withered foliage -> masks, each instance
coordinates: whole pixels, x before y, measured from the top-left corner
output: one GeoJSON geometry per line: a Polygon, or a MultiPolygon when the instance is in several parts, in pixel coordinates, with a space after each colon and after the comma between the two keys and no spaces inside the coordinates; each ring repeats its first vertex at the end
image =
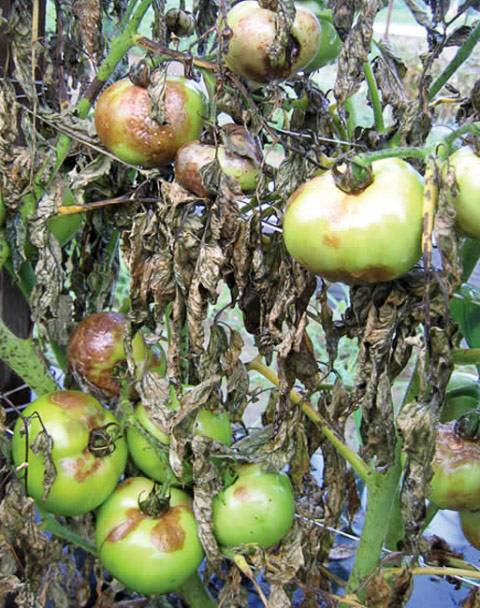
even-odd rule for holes
{"type": "MultiPolygon", "coordinates": [[[[204,183],[215,196],[200,198],[176,183],[172,166],[147,171],[121,163],[104,150],[95,133],[92,117],[80,118],[74,108],[84,94],[93,102],[101,87],[97,72],[125,18],[126,3],[108,0],[66,0],[55,3],[55,29],[32,47],[34,0],[16,0],[8,15],[0,14],[0,29],[9,41],[9,63],[0,87],[0,174],[12,268],[25,282],[38,341],[48,357],[63,350],[74,323],[85,315],[117,306],[129,311],[126,342],[129,370],[134,369],[130,336],[142,329],[149,344],[162,343],[167,353],[167,380],[147,371],[134,387],[156,422],[171,433],[171,445],[162,451],[177,476],[192,483],[193,507],[207,558],[206,577],[214,572],[223,586],[216,592],[221,606],[249,606],[244,577],[220,553],[211,526],[212,499],[235,473],[238,462],[261,462],[267,470],[288,469],[296,494],[296,523],[278,547],[248,553],[249,566],[268,583],[270,606],[291,606],[294,589],[302,589],[305,606],[334,605],[328,564],[338,527],[350,527],[361,506],[357,477],[317,424],[305,416],[291,391],[310,404],[337,438],[350,444],[352,413],[361,414],[359,455],[378,472],[385,473],[392,466],[399,434],[406,456],[399,501],[405,532],[401,549],[415,554],[424,550],[421,537],[430,478],[434,435],[453,363],[451,351],[459,336],[449,314],[449,301],[461,281],[460,242],[453,230],[455,176],[448,170],[440,180],[435,232],[441,267],[424,272],[419,266],[397,281],[351,288],[345,312],[339,320],[329,295],[329,285],[289,258],[280,228],[287,198],[302,184],[348,151],[343,140],[347,101],[363,84],[376,15],[386,4],[385,0],[333,1],[333,19],[344,43],[340,54],[333,94],[300,74],[287,85],[270,84],[259,94],[228,72],[220,60],[229,36],[219,41],[218,17],[232,2],[200,0],[194,10],[196,33],[203,38],[184,56],[185,70],[199,79],[190,52],[219,60],[210,110],[223,111],[248,131],[259,148],[278,143],[286,153],[278,167],[263,162],[255,193],[245,197],[214,161],[202,174],[204,183]],[[226,409],[234,426],[235,443],[231,446],[191,434],[192,420],[201,406],[215,412],[226,409]],[[71,204],[85,205],[74,238],[61,243],[50,229],[59,207],[71,204]],[[359,345],[353,387],[340,377],[342,339],[347,337],[359,345]],[[415,372],[419,391],[407,394],[400,414],[392,396],[394,387],[407,369],[415,372]],[[253,381],[248,364],[258,356],[277,371],[278,387],[253,381]],[[312,454],[322,456],[323,478],[311,474],[312,454]],[[245,429],[245,412],[256,410],[261,426],[245,429]],[[173,384],[180,407],[174,412],[164,402],[173,384]],[[278,112],[285,114],[281,128],[275,121],[278,112]],[[333,96],[339,106],[336,117],[332,111],[333,96]]],[[[12,476],[8,438],[2,444],[2,501],[0,505],[0,603],[13,600],[17,606],[115,606],[118,599],[135,597],[106,576],[95,556],[41,530],[33,504],[12,476]]],[[[433,63],[446,45],[460,45],[471,30],[461,28],[449,37],[441,29],[448,2],[430,2],[431,13],[414,0],[406,0],[417,21],[429,30],[429,43],[418,88],[413,94],[405,84],[407,67],[385,40],[378,43],[372,66],[382,108],[391,111],[392,123],[386,134],[371,128],[353,130],[353,141],[361,150],[381,147],[387,136],[397,133],[399,144],[423,143],[434,119],[427,97],[433,63]]],[[[403,606],[411,591],[411,575],[407,569],[390,584],[379,574],[371,577],[366,588],[367,601],[376,606],[403,606]]],[[[290,41],[294,3],[290,0],[266,3],[278,11],[278,33],[270,52],[276,58],[290,41]]],[[[94,515],[62,521],[73,532],[91,543],[94,515]]],[[[152,37],[166,42],[165,1],[154,2],[152,37]]],[[[157,87],[151,86],[155,116],[163,121],[162,75],[156,71],[157,87]]],[[[216,120],[209,115],[204,135],[209,141],[225,141],[216,120]]],[[[111,79],[126,75],[132,56],[124,56],[112,72],[111,79]]],[[[473,96],[464,107],[464,119],[479,113],[473,96]]],[[[13,422],[10,414],[1,416],[5,428],[13,422]]],[[[108,403],[122,416],[121,401],[108,403]]],[[[244,155],[257,155],[257,145],[244,155]]],[[[472,594],[466,605],[478,603],[472,594]]],[[[68,374],[64,385],[74,386],[68,374]]]]}

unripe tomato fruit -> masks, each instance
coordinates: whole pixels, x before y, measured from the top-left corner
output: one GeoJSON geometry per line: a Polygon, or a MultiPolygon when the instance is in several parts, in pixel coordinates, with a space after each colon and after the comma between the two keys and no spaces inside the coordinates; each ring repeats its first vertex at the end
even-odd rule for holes
{"type": "Polygon", "coordinates": [[[60,515],[69,516],[83,514],[96,508],[111,494],[125,468],[128,454],[126,442],[122,436],[115,439],[102,448],[100,433],[108,430],[107,426],[117,422],[115,417],[92,396],[78,391],[56,391],[37,398],[23,412],[28,428],[27,436],[23,419],[19,418],[15,424],[12,442],[12,458],[16,468],[28,460],[28,467],[19,473],[27,484],[26,492],[46,510],[60,515]],[[50,470],[43,449],[38,449],[40,441],[45,445],[47,438],[44,429],[51,439],[50,457],[55,469],[56,475],[45,499],[45,473],[50,470]]]}
{"type": "MultiPolygon", "coordinates": [[[[114,368],[127,360],[123,342],[124,330],[126,319],[122,313],[105,311],[88,316],[78,323],[70,335],[67,350],[67,357],[71,370],[77,377],[96,389],[105,396],[118,396],[120,392],[120,386],[113,376],[114,368]]],[[[141,365],[147,361],[148,353],[142,336],[138,332],[132,340],[133,357],[136,364],[141,365]]]]}
{"type": "Polygon", "coordinates": [[[255,189],[256,181],[259,171],[258,165],[253,159],[227,151],[225,146],[221,145],[217,146],[202,144],[198,140],[184,144],[177,152],[175,162],[175,175],[177,182],[199,196],[207,198],[215,194],[204,187],[200,169],[212,162],[216,156],[223,172],[236,180],[241,191],[248,192],[255,189]]]}
{"type": "Polygon", "coordinates": [[[258,543],[262,548],[267,548],[276,544],[283,538],[293,524],[295,507],[293,490],[288,475],[281,473],[271,473],[263,472],[260,466],[255,464],[248,464],[239,466],[239,475],[235,482],[213,498],[213,517],[214,533],[219,545],[227,547],[233,547],[250,543],[258,543]]]}
{"type": "Polygon", "coordinates": [[[405,160],[390,158],[372,162],[373,182],[358,194],[350,194],[343,191],[336,185],[332,172],[328,171],[310,180],[293,193],[287,204],[283,225],[285,245],[290,255],[303,266],[329,281],[356,284],[386,281],[399,277],[410,269],[419,259],[421,254],[423,178],[405,160]]]}
{"type": "Polygon", "coordinates": [[[470,411],[476,409],[480,403],[480,384],[476,376],[462,372],[454,371],[448,383],[445,398],[445,404],[441,413],[441,422],[444,423],[456,419],[470,411]]]}
{"type": "Polygon", "coordinates": [[[460,510],[474,510],[480,508],[480,443],[475,440],[470,440],[460,436],[455,430],[455,422],[451,421],[444,424],[440,424],[436,431],[435,453],[432,463],[432,468],[434,473],[431,483],[431,492],[428,498],[441,509],[460,510]]]}
{"type": "Polygon", "coordinates": [[[95,126],[99,137],[107,149],[120,159],[128,163],[148,168],[161,166],[172,162],[179,147],[184,143],[199,138],[206,112],[202,93],[194,82],[183,77],[167,76],[164,101],[166,124],[161,124],[150,117],[151,103],[147,89],[133,84],[129,79],[123,79],[111,85],[100,95],[95,108],[95,126]]]}
{"type": "MultiPolygon", "coordinates": [[[[152,479],[163,483],[169,479],[176,483],[173,473],[168,463],[167,454],[163,457],[140,429],[130,425],[127,430],[127,439],[129,451],[133,461],[142,472],[152,479]]],[[[198,410],[193,426],[194,435],[201,435],[215,439],[229,445],[232,438],[232,430],[227,412],[216,414],[203,407],[198,410]]],[[[145,430],[157,440],[166,446],[170,446],[170,437],[152,418],[148,409],[141,402],[136,406],[135,414],[139,422],[145,430]]],[[[178,400],[174,390],[170,390],[171,404],[168,406],[177,411],[179,405],[178,400]]]]}
{"type": "Polygon", "coordinates": [[[270,10],[261,8],[256,1],[244,0],[231,8],[227,15],[227,23],[233,34],[228,43],[228,51],[225,57],[226,64],[233,72],[253,82],[262,84],[277,80],[285,80],[308,65],[316,55],[321,42],[321,25],[313,12],[306,8],[296,5],[296,15],[291,32],[292,49],[288,56],[285,51],[282,56],[276,56],[277,62],[274,66],[267,51],[272,45],[275,39],[276,29],[275,25],[276,13],[270,10]]]}
{"type": "Polygon", "coordinates": [[[463,534],[470,544],[477,549],[480,549],[480,511],[460,511],[460,522],[463,534]]]}
{"type": "Polygon", "coordinates": [[[143,477],[133,477],[122,482],[98,511],[96,524],[95,539],[99,557],[106,570],[124,585],[135,592],[147,595],[172,592],[193,575],[203,560],[204,552],[198,536],[196,522],[192,511],[190,496],[176,488],[171,487],[167,508],[159,514],[144,512],[139,505],[147,500],[154,487],[154,482],[143,477]]]}
{"type": "Polygon", "coordinates": [[[473,239],[480,239],[480,157],[469,147],[465,146],[454,152],[448,159],[449,164],[452,165],[455,171],[456,181],[458,188],[458,193],[455,199],[456,219],[456,226],[460,233],[473,239]]]}

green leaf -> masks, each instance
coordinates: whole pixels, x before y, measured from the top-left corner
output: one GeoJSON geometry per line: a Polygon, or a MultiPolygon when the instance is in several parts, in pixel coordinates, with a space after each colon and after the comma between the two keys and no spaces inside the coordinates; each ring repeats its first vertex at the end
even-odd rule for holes
{"type": "Polygon", "coordinates": [[[456,293],[450,305],[451,312],[454,319],[460,327],[460,331],[466,340],[470,348],[480,348],[480,289],[470,284],[464,284],[456,293]]]}

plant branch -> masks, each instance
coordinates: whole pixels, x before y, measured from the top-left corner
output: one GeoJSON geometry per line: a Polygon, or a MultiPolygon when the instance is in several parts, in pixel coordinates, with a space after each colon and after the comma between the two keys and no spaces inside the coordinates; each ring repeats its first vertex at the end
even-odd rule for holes
{"type": "Polygon", "coordinates": [[[364,65],[364,71],[374,115],[375,126],[378,133],[383,134],[385,133],[385,126],[379,93],[374,73],[373,72],[371,64],[367,61],[364,65]]]}
{"type": "Polygon", "coordinates": [[[58,389],[58,388],[53,378],[50,374],[45,363],[41,360],[37,353],[32,339],[23,339],[19,338],[12,333],[0,318],[0,359],[4,361],[8,366],[22,378],[32,391],[39,395],[47,393],[58,389]]]}
{"type": "Polygon", "coordinates": [[[480,364],[480,348],[473,348],[469,349],[454,349],[452,353],[453,357],[454,364],[461,365],[480,364]]]}
{"type": "MultiPolygon", "coordinates": [[[[303,396],[294,390],[291,390],[289,395],[291,400],[296,404],[300,406],[305,415],[313,422],[318,425],[322,433],[334,446],[337,450],[350,464],[360,478],[368,485],[370,484],[373,474],[367,464],[352,450],[344,443],[328,425],[326,421],[303,396]]],[[[275,386],[279,387],[279,378],[271,369],[262,362],[259,356],[247,364],[247,370],[252,371],[256,371],[261,374],[275,386]]]]}
{"type": "Polygon", "coordinates": [[[480,39],[480,21],[471,32],[469,36],[462,46],[459,49],[456,54],[437,79],[431,85],[428,96],[429,101],[431,101],[463,63],[467,60],[475,48],[480,39]]]}

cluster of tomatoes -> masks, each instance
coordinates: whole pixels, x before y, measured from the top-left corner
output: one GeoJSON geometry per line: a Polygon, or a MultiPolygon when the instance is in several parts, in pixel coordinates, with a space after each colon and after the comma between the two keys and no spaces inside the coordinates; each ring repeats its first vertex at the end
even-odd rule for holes
{"type": "MultiPolygon", "coordinates": [[[[197,570],[204,556],[187,484],[174,476],[168,460],[169,434],[141,401],[137,403],[134,415],[118,421],[114,408],[106,408],[91,392],[111,404],[122,390],[114,371],[127,362],[123,343],[126,318],[119,313],[103,312],[87,317],[77,325],[70,337],[68,351],[69,365],[81,386],[91,387],[91,391],[61,390],[40,396],[27,407],[15,425],[12,443],[13,462],[27,492],[42,510],[63,516],[75,516],[97,509],[95,538],[98,555],[105,568],[128,588],[143,594],[160,594],[175,590],[197,570]],[[138,467],[138,476],[124,478],[128,458],[138,467]]],[[[251,543],[267,548],[279,542],[292,525],[294,516],[294,494],[286,473],[266,472],[257,464],[239,464],[232,482],[213,498],[213,529],[219,545],[230,548],[251,543]]],[[[227,412],[211,412],[205,404],[195,412],[191,426],[191,435],[202,435],[229,445],[232,439],[232,431],[227,412]]],[[[141,334],[137,333],[132,341],[132,356],[138,367],[144,366],[156,374],[165,374],[165,358],[148,349],[141,334]]],[[[164,406],[175,410],[180,407],[176,392],[171,385],[164,406]]]]}

